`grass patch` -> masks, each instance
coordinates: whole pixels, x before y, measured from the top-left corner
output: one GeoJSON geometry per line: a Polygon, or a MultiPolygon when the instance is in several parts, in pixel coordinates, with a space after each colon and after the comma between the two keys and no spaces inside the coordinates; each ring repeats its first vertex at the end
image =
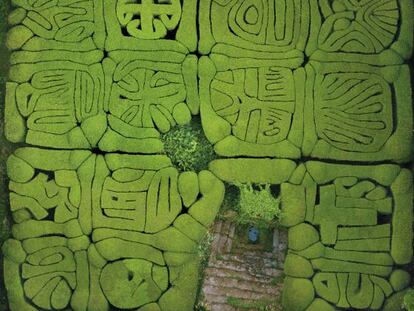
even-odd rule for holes
{"type": "Polygon", "coordinates": [[[247,301],[239,298],[233,297],[228,297],[227,302],[230,305],[236,308],[244,310],[250,310],[252,309],[262,311],[272,311],[281,310],[279,305],[279,301],[273,300],[262,299],[254,301],[247,301]]]}

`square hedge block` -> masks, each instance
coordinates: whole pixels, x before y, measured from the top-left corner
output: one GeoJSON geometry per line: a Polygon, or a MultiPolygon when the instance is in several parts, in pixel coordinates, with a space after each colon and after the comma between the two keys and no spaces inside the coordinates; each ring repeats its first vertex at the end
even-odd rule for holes
{"type": "Polygon", "coordinates": [[[221,156],[230,157],[246,156],[256,157],[299,158],[303,134],[303,110],[305,75],[303,68],[296,68],[300,63],[293,59],[253,59],[243,60],[226,55],[212,53],[209,57],[201,57],[199,64],[200,86],[200,111],[205,134],[209,141],[215,144],[215,152],[221,156]]]}
{"type": "Polygon", "coordinates": [[[198,79],[197,75],[198,63],[196,56],[170,50],[147,51],[143,50],[117,50],[108,53],[108,57],[103,60],[103,65],[105,73],[105,89],[109,93],[105,100],[104,109],[108,116],[108,129],[98,144],[99,149],[112,152],[119,151],[137,153],[158,153],[163,151],[163,146],[160,137],[160,133],[167,133],[173,126],[182,125],[190,122],[192,115],[199,113],[198,79]]]}
{"type": "Polygon", "coordinates": [[[10,14],[8,20],[12,27],[9,32],[6,44],[10,50],[45,51],[53,49],[64,51],[89,51],[98,48],[103,48],[105,40],[104,5],[104,0],[61,1],[42,1],[20,0],[11,0],[14,9],[10,14]]]}
{"type": "Polygon", "coordinates": [[[412,128],[412,101],[410,81],[410,72],[408,66],[396,66],[376,67],[368,65],[339,62],[325,63],[311,61],[306,67],[306,100],[304,114],[305,118],[304,132],[303,155],[315,158],[341,160],[364,161],[382,161],[389,160],[397,162],[406,162],[411,159],[412,151],[410,146],[412,139],[412,131],[407,131],[407,128],[412,128]]]}
{"type": "Polygon", "coordinates": [[[19,148],[7,160],[7,169],[9,178],[10,206],[13,219],[12,236],[3,246],[5,262],[5,280],[11,310],[34,310],[47,309],[60,310],[68,307],[72,310],[105,310],[138,308],[151,303],[153,308],[163,306],[161,310],[189,310],[194,303],[198,279],[198,246],[217,213],[224,195],[224,184],[208,170],[194,175],[199,186],[194,202],[184,209],[182,199],[190,186],[178,186],[178,180],[189,177],[182,177],[166,156],[115,154],[98,155],[85,150],[48,150],[33,148],[19,148]],[[189,225],[194,232],[186,230],[189,225]]]}
{"type": "MultiPolygon", "coordinates": [[[[401,267],[411,262],[413,254],[413,235],[412,231],[413,211],[413,195],[412,174],[409,170],[392,164],[374,165],[356,165],[334,164],[312,161],[304,163],[304,170],[299,165],[294,174],[296,178],[289,181],[294,184],[282,189],[282,205],[288,216],[284,224],[289,227],[289,252],[295,260],[299,262],[307,260],[312,266],[313,270],[312,276],[306,269],[306,275],[299,275],[290,268],[290,277],[304,277],[312,280],[316,294],[326,302],[330,308],[336,307],[369,310],[379,310],[392,293],[401,291],[408,286],[410,277],[401,267]],[[297,202],[291,199],[301,192],[305,194],[304,203],[298,207],[297,202]]],[[[284,304],[298,309],[303,303],[295,300],[294,293],[297,289],[286,287],[284,294],[284,304]]],[[[313,300],[309,299],[304,310],[312,305],[313,300]]]]}
{"type": "Polygon", "coordinates": [[[315,18],[316,9],[316,2],[307,0],[262,0],[258,1],[230,0],[207,0],[200,2],[199,15],[200,38],[199,49],[202,54],[228,50],[242,57],[254,51],[262,57],[287,54],[300,56],[304,50],[309,32],[311,19],[315,18]]]}
{"type": "Polygon", "coordinates": [[[102,130],[102,125],[97,121],[96,116],[103,113],[103,105],[105,96],[104,81],[104,74],[101,62],[104,54],[97,50],[88,52],[52,51],[16,51],[11,56],[11,66],[9,74],[9,81],[6,86],[5,121],[5,135],[11,142],[25,142],[29,144],[54,148],[68,148],[89,149],[93,147],[93,142],[99,140],[100,131],[105,130],[106,124],[102,130]],[[94,119],[93,131],[83,130],[81,125],[85,125],[94,119]]]}
{"type": "Polygon", "coordinates": [[[399,0],[350,1],[346,0],[330,0],[328,1],[317,1],[317,10],[321,14],[315,14],[311,24],[311,30],[306,52],[311,59],[326,62],[335,62],[339,59],[346,62],[368,63],[374,65],[389,65],[400,64],[409,59],[412,53],[413,45],[413,5],[411,1],[399,0]]]}
{"type": "Polygon", "coordinates": [[[104,5],[104,12],[107,35],[105,45],[105,49],[109,51],[120,49],[138,49],[150,51],[154,51],[166,49],[168,50],[173,49],[180,52],[194,52],[197,47],[198,35],[197,37],[196,19],[197,1],[191,0],[147,1],[107,0],[104,5]]]}

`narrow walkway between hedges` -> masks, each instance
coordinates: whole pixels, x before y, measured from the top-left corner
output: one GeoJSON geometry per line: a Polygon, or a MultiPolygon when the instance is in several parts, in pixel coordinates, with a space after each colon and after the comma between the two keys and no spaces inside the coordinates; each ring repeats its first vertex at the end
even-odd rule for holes
{"type": "Polygon", "coordinates": [[[281,310],[280,300],[283,278],[283,263],[286,250],[287,240],[286,232],[276,229],[270,232],[257,244],[249,244],[244,228],[238,227],[233,223],[226,221],[218,220],[213,229],[214,239],[212,243],[212,248],[202,290],[204,301],[209,311],[224,311],[259,310],[259,306],[272,305],[266,309],[260,310],[281,310]]]}

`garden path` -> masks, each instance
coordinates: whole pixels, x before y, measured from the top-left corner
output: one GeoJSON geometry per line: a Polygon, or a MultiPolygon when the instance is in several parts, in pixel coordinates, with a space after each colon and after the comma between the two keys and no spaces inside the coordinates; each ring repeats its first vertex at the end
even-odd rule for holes
{"type": "Polygon", "coordinates": [[[280,296],[282,291],[283,273],[283,263],[287,245],[287,238],[286,231],[275,229],[272,235],[270,248],[263,243],[255,244],[249,244],[241,235],[235,224],[228,221],[218,220],[215,224],[213,230],[214,237],[211,249],[211,253],[205,275],[202,291],[204,303],[209,311],[266,310],[280,310],[280,296]],[[264,305],[271,305],[265,309],[264,305]]]}

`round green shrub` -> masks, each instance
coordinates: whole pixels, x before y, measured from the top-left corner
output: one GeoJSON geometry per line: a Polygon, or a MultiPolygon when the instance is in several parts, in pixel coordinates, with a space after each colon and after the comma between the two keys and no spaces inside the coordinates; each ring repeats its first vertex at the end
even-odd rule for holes
{"type": "Polygon", "coordinates": [[[161,138],[164,144],[164,149],[167,155],[179,171],[193,171],[198,172],[208,168],[209,163],[216,158],[213,145],[208,141],[204,134],[199,118],[194,117],[190,123],[183,125],[178,125],[174,127],[169,131],[161,135],[161,138]]]}

